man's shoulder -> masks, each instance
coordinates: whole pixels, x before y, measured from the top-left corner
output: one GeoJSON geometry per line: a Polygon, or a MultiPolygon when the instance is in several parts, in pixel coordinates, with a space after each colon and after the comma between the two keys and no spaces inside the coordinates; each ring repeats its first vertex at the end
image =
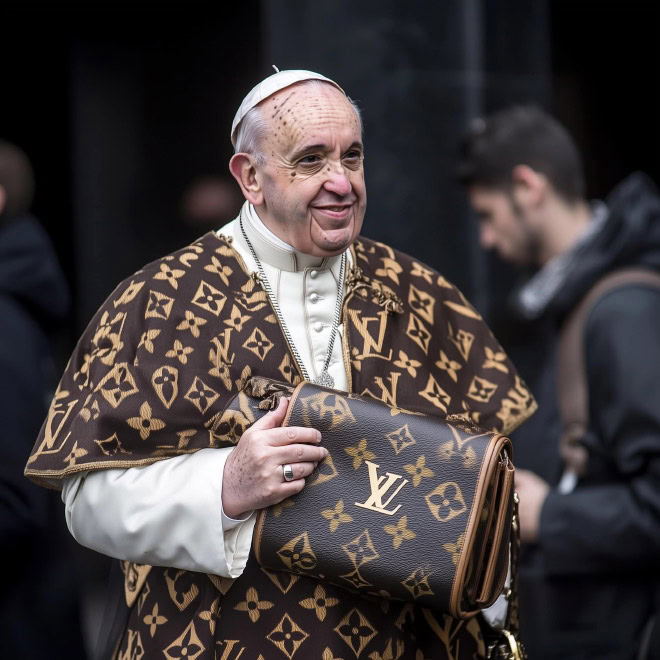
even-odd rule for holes
{"type": "Polygon", "coordinates": [[[456,290],[456,287],[435,269],[410,255],[386,244],[360,235],[354,245],[358,266],[364,270],[370,271],[371,275],[378,279],[387,280],[388,285],[399,285],[406,281],[420,280],[434,287],[456,290]]]}
{"type": "Polygon", "coordinates": [[[153,286],[159,287],[159,283],[163,283],[175,292],[179,287],[179,280],[191,272],[195,272],[205,268],[209,261],[203,256],[218,253],[222,250],[233,252],[230,247],[230,241],[214,232],[208,232],[189,244],[161,257],[149,262],[129,276],[120,281],[109,298],[111,299],[127,287],[134,286],[140,282],[150,281],[153,286]]]}
{"type": "Polygon", "coordinates": [[[660,319],[660,273],[655,283],[648,281],[630,281],[606,290],[595,300],[590,310],[588,318],[588,326],[599,325],[609,326],[614,323],[618,324],[627,320],[630,324],[641,322],[645,319],[660,319]]]}
{"type": "Polygon", "coordinates": [[[612,317],[627,313],[642,314],[657,307],[660,296],[660,271],[647,267],[634,265],[620,268],[614,268],[604,272],[592,282],[586,291],[573,307],[574,311],[581,305],[586,307],[589,319],[605,317],[608,321],[612,317]]]}
{"type": "Polygon", "coordinates": [[[358,255],[363,254],[369,256],[373,255],[377,259],[394,258],[397,262],[408,265],[418,262],[418,260],[404,252],[392,247],[385,243],[360,235],[355,242],[355,248],[358,255]]]}
{"type": "Polygon", "coordinates": [[[202,254],[216,251],[220,246],[228,244],[224,236],[220,236],[215,232],[208,232],[189,244],[147,263],[139,270],[125,280],[126,281],[141,275],[146,276],[157,274],[158,272],[167,270],[163,265],[172,263],[171,268],[178,264],[182,267],[189,268],[194,267],[202,254]]]}
{"type": "Polygon", "coordinates": [[[175,299],[193,299],[200,295],[225,295],[221,290],[227,277],[213,277],[214,273],[225,273],[227,256],[234,254],[230,240],[213,232],[209,232],[190,244],[150,262],[134,273],[120,281],[98,309],[88,325],[88,330],[104,324],[109,319],[122,317],[137,307],[148,307],[143,318],[168,318],[175,299]],[[199,287],[205,279],[212,283],[200,292],[199,287]]]}

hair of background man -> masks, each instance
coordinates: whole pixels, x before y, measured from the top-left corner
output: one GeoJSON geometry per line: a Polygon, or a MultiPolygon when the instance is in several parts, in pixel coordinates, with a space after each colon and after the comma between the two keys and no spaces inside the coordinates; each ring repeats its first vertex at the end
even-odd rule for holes
{"type": "Polygon", "coordinates": [[[3,220],[28,213],[32,204],[34,193],[34,176],[31,164],[25,153],[15,145],[0,139],[0,185],[4,189],[6,198],[4,208],[0,214],[3,220]]]}
{"type": "Polygon", "coordinates": [[[488,117],[475,120],[460,146],[457,174],[459,181],[466,186],[477,185],[505,190],[511,190],[513,169],[519,165],[525,165],[547,177],[555,192],[570,204],[583,200],[585,195],[585,184],[582,160],[576,145],[566,129],[555,119],[537,107],[531,106],[513,106],[502,110],[488,117]]]}
{"type": "MultiPolygon", "coordinates": [[[[252,155],[258,165],[264,164],[266,158],[260,148],[261,142],[266,133],[266,122],[261,111],[260,104],[249,110],[243,118],[236,129],[234,149],[235,153],[246,153],[252,155]]],[[[314,79],[295,83],[298,85],[312,87],[326,86],[331,84],[320,80],[314,79]]],[[[362,119],[360,110],[354,101],[349,96],[347,98],[357,115],[360,126],[360,131],[362,134],[362,119]]]]}

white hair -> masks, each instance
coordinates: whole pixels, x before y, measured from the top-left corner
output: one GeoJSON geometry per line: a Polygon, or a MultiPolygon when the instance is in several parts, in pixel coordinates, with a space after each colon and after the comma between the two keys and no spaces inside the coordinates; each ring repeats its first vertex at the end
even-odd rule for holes
{"type": "Polygon", "coordinates": [[[246,153],[252,155],[258,164],[263,164],[265,158],[263,153],[260,148],[261,143],[266,131],[266,123],[258,105],[248,111],[236,128],[234,149],[235,147],[235,153],[246,153]]]}
{"type": "MultiPolygon", "coordinates": [[[[249,110],[238,125],[236,129],[234,143],[234,149],[235,153],[247,153],[253,156],[258,164],[263,164],[266,158],[261,150],[261,142],[266,133],[267,126],[259,105],[249,110]]],[[[326,86],[330,83],[315,79],[311,79],[295,84],[313,87],[326,86]]],[[[363,128],[362,119],[360,110],[356,103],[349,97],[346,97],[357,115],[361,135],[363,128]]]]}

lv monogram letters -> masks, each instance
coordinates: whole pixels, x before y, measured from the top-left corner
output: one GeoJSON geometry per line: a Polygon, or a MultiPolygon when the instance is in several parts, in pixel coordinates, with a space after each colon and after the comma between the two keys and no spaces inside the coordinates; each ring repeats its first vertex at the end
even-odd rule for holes
{"type": "Polygon", "coordinates": [[[392,348],[387,354],[383,354],[385,334],[387,327],[387,311],[382,311],[378,312],[376,317],[362,317],[357,311],[348,309],[348,312],[355,327],[364,340],[363,349],[363,353],[354,356],[359,362],[366,358],[377,358],[391,361],[392,355],[392,348]],[[378,335],[376,339],[370,330],[369,326],[378,323],[378,335]]]}
{"type": "Polygon", "coordinates": [[[355,505],[364,508],[380,513],[388,515],[393,515],[400,509],[401,504],[397,505],[394,509],[389,510],[385,509],[408,481],[404,479],[384,503],[383,498],[398,479],[402,479],[402,476],[388,472],[384,475],[378,476],[377,470],[379,465],[367,460],[365,462],[368,468],[371,493],[367,500],[363,503],[355,502],[355,505]]]}

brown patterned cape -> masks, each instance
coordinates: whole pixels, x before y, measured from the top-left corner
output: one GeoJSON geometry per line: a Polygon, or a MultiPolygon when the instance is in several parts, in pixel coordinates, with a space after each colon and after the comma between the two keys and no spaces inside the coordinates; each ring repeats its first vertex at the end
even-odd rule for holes
{"type": "MultiPolygon", "coordinates": [[[[211,232],[189,246],[152,263],[119,285],[93,318],[70,359],[26,468],[26,475],[40,484],[57,488],[62,479],[82,471],[139,466],[204,448],[234,445],[250,420],[224,411],[229,401],[253,374],[297,384],[301,375],[258,278],[250,274],[230,241],[211,232]]],[[[187,658],[370,658],[483,658],[484,646],[477,618],[463,622],[408,604],[359,596],[313,579],[260,569],[251,555],[244,574],[236,581],[170,568],[123,563],[129,619],[115,656],[123,660],[146,657],[187,658]]],[[[350,391],[380,399],[389,405],[439,416],[469,418],[484,428],[507,434],[534,412],[537,404],[480,316],[457,289],[432,269],[384,245],[360,237],[353,246],[353,266],[348,273],[343,314],[344,331],[342,345],[350,391]]]]}

